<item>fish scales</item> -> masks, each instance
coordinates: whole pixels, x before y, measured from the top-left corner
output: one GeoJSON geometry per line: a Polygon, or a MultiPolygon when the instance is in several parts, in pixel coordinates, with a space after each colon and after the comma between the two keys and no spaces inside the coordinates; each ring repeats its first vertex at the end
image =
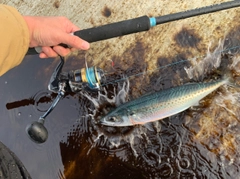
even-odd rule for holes
{"type": "Polygon", "coordinates": [[[106,115],[101,121],[102,124],[112,126],[127,126],[139,124],[143,124],[148,122],[152,122],[158,120],[168,117],[183,111],[197,103],[203,98],[218,88],[222,85],[228,83],[228,79],[223,79],[219,80],[205,83],[192,83],[168,89],[163,90],[152,94],[145,95],[141,97],[123,104],[106,115]]]}
{"type": "Polygon", "coordinates": [[[207,83],[197,84],[190,84],[173,88],[168,90],[164,90],[150,95],[147,95],[143,97],[138,100],[131,101],[122,108],[128,108],[129,112],[130,111],[136,115],[137,114],[141,114],[141,118],[140,115],[139,116],[139,121],[144,121],[144,117],[149,118],[153,117],[149,114],[152,113],[152,114],[159,113],[159,118],[165,117],[164,114],[168,113],[172,113],[174,109],[172,109],[174,106],[176,111],[178,107],[179,108],[184,108],[184,106],[187,106],[191,104],[193,105],[195,104],[201,99],[222,85],[222,81],[218,82],[207,83]],[[169,112],[164,113],[164,111],[159,111],[162,109],[169,109],[169,112]]]}

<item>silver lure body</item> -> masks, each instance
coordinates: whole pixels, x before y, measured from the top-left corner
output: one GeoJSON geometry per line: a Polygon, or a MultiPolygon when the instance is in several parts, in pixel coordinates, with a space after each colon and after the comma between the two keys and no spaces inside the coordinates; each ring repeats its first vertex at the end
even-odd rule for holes
{"type": "Polygon", "coordinates": [[[130,126],[138,124],[143,124],[151,122],[165,118],[173,115],[183,111],[196,104],[203,98],[221,86],[228,83],[228,79],[222,79],[217,81],[202,83],[192,83],[168,89],[163,90],[152,94],[146,95],[136,99],[123,104],[118,107],[109,113],[104,117],[100,121],[101,124],[109,126],[130,126]]]}

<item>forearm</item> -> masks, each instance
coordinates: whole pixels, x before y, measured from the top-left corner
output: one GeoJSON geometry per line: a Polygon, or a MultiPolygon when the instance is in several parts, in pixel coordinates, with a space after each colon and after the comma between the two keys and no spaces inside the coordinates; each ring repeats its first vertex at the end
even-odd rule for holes
{"type": "Polygon", "coordinates": [[[12,68],[20,64],[25,55],[27,50],[28,50],[29,44],[29,32],[28,27],[24,19],[19,12],[15,9],[9,6],[3,5],[0,4],[0,20],[1,24],[0,29],[0,37],[1,41],[0,46],[0,76],[2,75],[12,68]]]}

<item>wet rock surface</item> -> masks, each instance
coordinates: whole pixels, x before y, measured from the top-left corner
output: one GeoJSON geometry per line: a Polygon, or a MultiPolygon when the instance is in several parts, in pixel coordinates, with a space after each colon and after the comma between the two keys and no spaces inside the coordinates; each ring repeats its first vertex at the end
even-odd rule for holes
{"type": "MultiPolygon", "coordinates": [[[[0,111],[1,115],[0,140],[6,145],[19,157],[33,178],[78,178],[83,176],[89,178],[237,178],[239,174],[239,123],[239,96],[236,88],[222,87],[204,99],[195,107],[172,117],[153,123],[149,126],[138,126],[120,129],[102,126],[95,124],[96,120],[107,111],[111,110],[116,105],[105,100],[99,113],[94,118],[90,115],[95,109],[94,104],[85,96],[81,94],[72,94],[65,97],[47,119],[45,124],[49,131],[49,138],[47,142],[41,145],[33,144],[24,133],[26,125],[37,119],[47,110],[55,95],[47,91],[48,80],[58,61],[53,59],[40,60],[35,56],[27,56],[22,64],[0,78],[0,111]]],[[[240,43],[239,30],[239,8],[233,9],[165,24],[155,27],[147,32],[127,36],[91,44],[91,49],[87,52],[79,52],[69,56],[63,70],[65,71],[85,67],[85,59],[89,66],[97,65],[113,75],[111,79],[120,78],[124,76],[130,76],[129,80],[130,86],[125,100],[131,100],[147,93],[156,91],[191,82],[211,80],[223,75],[227,68],[238,82],[239,76],[239,47],[240,43]]],[[[176,2],[158,1],[152,6],[151,2],[141,3],[137,1],[112,1],[107,4],[96,1],[66,1],[58,0],[47,6],[41,2],[29,3],[25,1],[9,1],[3,2],[17,7],[21,13],[35,15],[65,15],[82,28],[87,28],[136,17],[144,15],[157,16],[218,3],[224,1],[207,1],[203,0],[193,3],[189,0],[176,2]]],[[[114,95],[114,87],[118,92],[122,87],[124,80],[117,83],[106,85],[109,99],[114,95]]],[[[97,95],[92,95],[93,100],[97,95]]]]}

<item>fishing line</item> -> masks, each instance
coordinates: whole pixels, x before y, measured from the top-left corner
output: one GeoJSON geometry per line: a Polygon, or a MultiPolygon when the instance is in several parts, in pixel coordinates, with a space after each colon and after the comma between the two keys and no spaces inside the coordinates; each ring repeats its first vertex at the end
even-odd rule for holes
{"type": "MultiPolygon", "coordinates": [[[[138,73],[133,75],[127,76],[126,77],[115,80],[102,84],[101,85],[101,86],[105,86],[111,84],[116,83],[127,80],[127,79],[131,79],[135,77],[143,75],[148,73],[152,73],[152,72],[166,68],[182,63],[187,62],[198,59],[199,58],[203,58],[207,56],[205,55],[201,55],[203,56],[197,56],[193,58],[189,59],[181,60],[177,62],[175,62],[159,67],[152,70],[147,70],[143,72],[138,73]]],[[[240,45],[236,46],[234,46],[221,51],[216,54],[218,54],[229,51],[240,48],[240,45]]]]}

